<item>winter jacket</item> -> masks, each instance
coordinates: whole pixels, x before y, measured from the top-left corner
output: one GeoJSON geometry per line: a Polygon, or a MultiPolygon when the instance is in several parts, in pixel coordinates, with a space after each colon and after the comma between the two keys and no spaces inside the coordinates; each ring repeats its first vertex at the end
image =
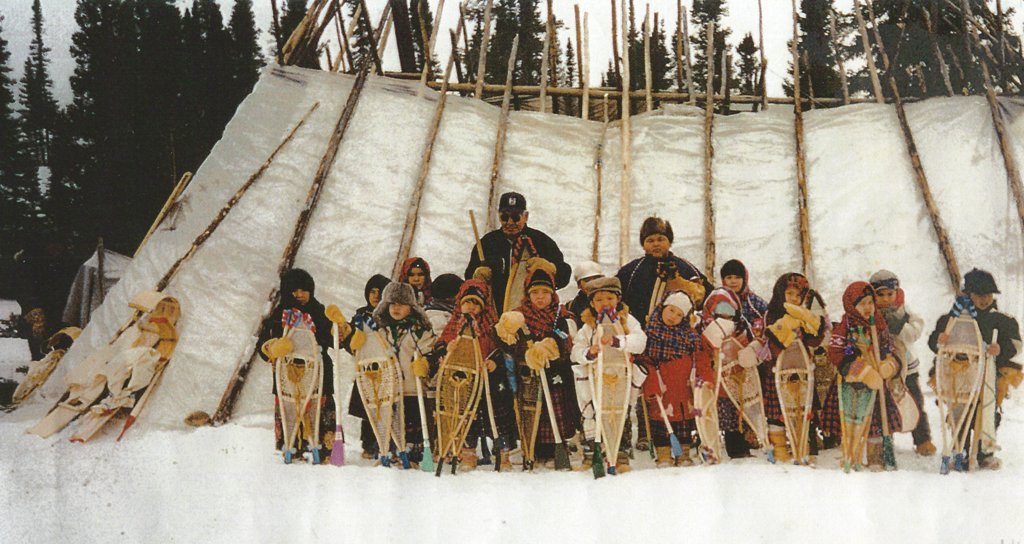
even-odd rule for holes
{"type": "Polygon", "coordinates": [[[914,343],[919,339],[923,331],[924,321],[921,316],[908,310],[905,305],[899,305],[898,307],[883,309],[882,313],[886,320],[890,333],[894,339],[896,355],[902,360],[905,375],[917,374],[919,369],[919,358],[914,354],[913,347],[914,343]]]}
{"type": "MultiPolygon", "coordinates": [[[[691,263],[669,252],[667,256],[659,259],[649,256],[645,256],[632,261],[623,266],[616,274],[621,283],[623,295],[623,302],[632,309],[640,323],[645,327],[657,277],[658,263],[669,262],[675,263],[679,276],[684,279],[698,283],[703,286],[705,295],[713,290],[713,287],[704,275],[691,263]]],[[[704,303],[700,301],[694,301],[695,306],[699,307],[704,303]]]]}
{"type": "MultiPolygon", "coordinates": [[[[593,336],[596,331],[596,321],[593,316],[592,311],[589,307],[582,315],[584,324],[578,331],[573,340],[571,359],[574,363],[585,366],[596,362],[596,358],[589,358],[588,351],[593,342],[593,336]]],[[[626,313],[625,334],[614,337],[612,347],[623,350],[628,354],[641,354],[645,349],[647,338],[638,320],[628,313],[628,308],[623,308],[619,314],[626,313]]]]}
{"type": "MultiPolygon", "coordinates": [[[[976,310],[977,315],[976,319],[983,341],[987,344],[991,343],[993,332],[999,330],[998,341],[1000,352],[996,359],[996,368],[1010,367],[1020,370],[1022,365],[1011,360],[1021,350],[1021,339],[1019,326],[1017,320],[999,311],[995,304],[984,310],[976,310]]],[[[928,342],[930,348],[933,352],[938,353],[938,336],[945,331],[952,314],[945,314],[939,318],[928,342]]]]}
{"type": "Polygon", "coordinates": [[[440,336],[451,317],[454,307],[454,303],[446,302],[435,299],[427,304],[424,309],[429,319],[433,332],[435,336],[440,336]]]}
{"type": "MultiPolygon", "coordinates": [[[[333,362],[328,353],[328,348],[333,346],[332,331],[332,322],[325,316],[325,308],[316,298],[311,295],[309,302],[301,306],[293,301],[284,301],[264,320],[256,347],[262,346],[270,338],[280,338],[283,334],[283,329],[281,321],[283,312],[293,308],[299,309],[310,316],[315,327],[315,335],[317,344],[321,347],[324,375],[321,390],[323,396],[328,397],[334,393],[333,368],[333,362]]],[[[258,348],[259,356],[267,361],[266,355],[258,348]]],[[[276,380],[272,389],[276,395],[276,380]]]]}
{"type": "Polygon", "coordinates": [[[391,322],[381,325],[376,324],[371,321],[365,322],[360,329],[366,337],[365,343],[355,355],[358,362],[375,358],[395,357],[399,364],[403,382],[403,395],[408,396],[417,396],[416,378],[412,371],[412,364],[419,356],[427,354],[432,348],[436,338],[431,329],[413,318],[408,318],[400,322],[391,322]]]}
{"type": "MultiPolygon", "coordinates": [[[[504,307],[504,297],[512,262],[513,242],[500,230],[495,230],[483,236],[481,240],[484,256],[483,262],[479,258],[476,247],[473,248],[465,274],[466,279],[471,278],[478,267],[483,266],[490,267],[492,276],[490,282],[495,308],[500,312],[504,307]]],[[[570,282],[572,271],[571,266],[565,262],[563,254],[555,242],[545,233],[526,226],[519,235],[528,237],[537,251],[536,255],[549,261],[556,266],[555,280],[557,288],[565,287],[570,282]]]]}

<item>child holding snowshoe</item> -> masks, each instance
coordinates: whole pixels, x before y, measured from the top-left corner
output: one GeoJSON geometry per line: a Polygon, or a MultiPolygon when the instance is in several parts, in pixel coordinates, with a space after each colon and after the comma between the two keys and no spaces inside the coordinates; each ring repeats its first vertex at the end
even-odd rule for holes
{"type": "Polygon", "coordinates": [[[442,332],[450,319],[455,306],[455,298],[462,284],[463,280],[455,274],[446,273],[439,276],[431,282],[431,291],[432,297],[430,301],[423,306],[429,319],[435,335],[439,336],[442,332]]]}
{"type": "MultiPolygon", "coordinates": [[[[837,367],[844,382],[840,394],[842,398],[847,398],[866,388],[877,392],[870,407],[871,415],[866,444],[868,465],[871,470],[881,470],[883,466],[894,465],[894,459],[885,459],[889,454],[883,451],[883,441],[885,433],[901,428],[900,414],[891,393],[885,385],[885,381],[900,372],[900,361],[895,357],[893,340],[886,321],[875,305],[875,292],[870,283],[859,281],[850,284],[846,289],[842,298],[845,314],[833,331],[828,347],[830,359],[837,367]],[[883,411],[886,416],[883,424],[883,411]]],[[[852,464],[857,467],[860,461],[859,445],[861,440],[848,430],[843,438],[845,451],[849,448],[852,464]]],[[[855,402],[844,402],[843,410],[845,418],[849,421],[853,414],[848,413],[855,402]]]]}
{"type": "MultiPolygon", "coordinates": [[[[456,306],[448,323],[435,345],[431,358],[434,362],[434,373],[448,347],[468,325],[478,341],[488,376],[489,392],[494,410],[494,419],[498,434],[499,461],[503,470],[512,468],[509,454],[516,437],[512,390],[510,386],[509,371],[505,363],[505,355],[498,348],[495,326],[497,320],[488,283],[475,279],[464,282],[456,298],[456,306]]],[[[484,438],[493,436],[486,399],[480,399],[476,416],[472,423],[459,457],[460,464],[470,470],[475,469],[477,462],[476,448],[478,443],[486,449],[484,438]]]]}
{"type": "Polygon", "coordinates": [[[689,297],[680,291],[669,294],[648,321],[646,346],[643,353],[635,360],[647,368],[647,376],[642,390],[650,408],[652,442],[656,453],[657,467],[678,466],[691,466],[690,452],[692,434],[695,430],[691,375],[695,375],[709,382],[714,380],[714,372],[711,362],[711,352],[707,349],[700,335],[692,325],[693,307],[689,297]],[[680,447],[669,439],[673,433],[680,447]],[[666,418],[672,428],[665,425],[666,418]]]}
{"type": "MultiPolygon", "coordinates": [[[[618,349],[624,351],[627,357],[642,353],[645,347],[647,338],[638,320],[630,314],[629,307],[622,302],[622,292],[620,280],[615,277],[602,277],[588,281],[587,290],[589,305],[580,316],[583,324],[573,340],[572,361],[584,367],[588,376],[593,374],[600,349],[618,349]],[[594,336],[597,330],[598,320],[603,316],[612,316],[623,329],[623,335],[613,335],[609,326],[599,341],[601,348],[594,344],[594,336]]],[[[618,447],[619,451],[615,465],[619,473],[629,471],[629,450],[631,430],[629,418],[627,418],[620,445],[608,444],[607,448],[611,451],[618,447]]],[[[634,377],[631,395],[639,396],[639,389],[645,378],[644,370],[634,363],[632,372],[634,377]]],[[[630,406],[636,403],[631,401],[630,406]]]]}
{"type": "MultiPolygon", "coordinates": [[[[1001,461],[993,454],[998,448],[994,441],[1001,418],[1002,402],[1009,394],[1009,389],[1018,387],[1022,380],[1021,365],[1011,360],[1021,350],[1021,338],[1017,319],[999,311],[994,294],[1000,294],[992,273],[978,269],[973,269],[964,276],[964,295],[958,297],[949,313],[940,317],[929,339],[929,347],[938,354],[939,347],[949,341],[945,330],[950,319],[966,314],[976,321],[983,341],[988,347],[987,354],[995,359],[996,384],[995,391],[996,406],[991,418],[988,413],[983,413],[982,425],[990,439],[982,440],[977,459],[982,468],[995,470],[1001,467],[1001,461]],[[992,342],[995,333],[998,333],[997,343],[992,342]]],[[[979,407],[987,405],[983,397],[978,402],[979,407]]],[[[986,394],[986,388],[982,387],[982,395],[986,394]]],[[[985,372],[992,371],[990,366],[985,372]]]]}
{"type": "Polygon", "coordinates": [[[401,269],[398,281],[404,283],[411,285],[415,291],[418,304],[422,307],[429,303],[432,297],[430,268],[428,263],[423,258],[417,257],[411,257],[405,260],[401,269]]]}
{"type": "MultiPolygon", "coordinates": [[[[555,290],[555,266],[546,260],[538,259],[524,278],[526,297],[518,308],[502,315],[496,326],[496,331],[505,351],[511,354],[517,365],[517,378],[525,374],[545,372],[551,403],[550,407],[544,394],[538,395],[542,400],[533,451],[538,465],[555,468],[556,439],[551,424],[548,410],[552,410],[557,424],[560,438],[566,440],[575,435],[580,419],[580,413],[575,393],[574,376],[570,359],[572,340],[567,332],[572,316],[560,303],[555,290]]],[[[520,436],[521,441],[530,440],[529,436],[520,436]]],[[[520,379],[520,387],[524,386],[520,379]]]]}
{"type": "Polygon", "coordinates": [[[767,347],[769,351],[766,363],[759,365],[765,413],[768,425],[768,438],[771,443],[775,462],[787,462],[792,460],[791,448],[787,447],[788,442],[783,413],[775,380],[775,367],[779,355],[794,342],[801,341],[806,348],[813,349],[821,344],[826,334],[827,328],[826,320],[804,307],[810,292],[810,286],[805,276],[798,273],[788,273],[782,275],[775,283],[771,300],[769,301],[765,319],[767,347]]]}
{"type": "MultiPolygon", "coordinates": [[[[323,367],[323,381],[320,385],[321,397],[320,416],[319,459],[328,459],[333,445],[335,421],[335,407],[333,397],[333,362],[328,355],[328,347],[333,346],[332,332],[332,322],[339,324],[339,333],[346,337],[351,331],[338,307],[333,305],[326,308],[315,298],[315,283],[309,273],[301,269],[290,269],[280,277],[280,302],[263,323],[259,340],[260,354],[266,361],[273,363],[276,359],[290,355],[294,349],[292,340],[283,333],[282,314],[298,309],[304,315],[302,320],[312,324],[311,328],[320,347],[323,367]]],[[[282,449],[284,442],[280,412],[275,407],[275,438],[277,449],[282,449]]],[[[303,451],[302,437],[298,438],[297,451],[303,451]]],[[[276,379],[272,390],[277,395],[276,379]]]]}
{"type": "Polygon", "coordinates": [[[907,389],[917,406],[919,413],[918,423],[911,433],[917,454],[923,456],[935,455],[936,449],[931,440],[930,427],[924,407],[924,401],[919,382],[919,361],[913,350],[913,345],[922,334],[924,325],[923,318],[908,309],[905,303],[905,295],[897,276],[888,270],[880,270],[871,276],[870,282],[875,291],[875,300],[877,308],[885,319],[894,342],[897,357],[903,361],[904,379],[907,389]]]}
{"type": "MultiPolygon", "coordinates": [[[[352,330],[362,330],[375,327],[372,323],[372,315],[381,300],[381,295],[384,289],[390,282],[388,278],[380,274],[375,274],[366,283],[364,289],[364,298],[367,304],[356,310],[349,324],[352,330]]],[[[348,414],[361,420],[360,440],[362,447],[361,458],[369,460],[377,456],[378,452],[377,442],[370,423],[357,386],[353,381],[348,410],[348,414]]],[[[353,349],[348,345],[349,351],[354,351],[359,348],[353,349]]],[[[351,339],[345,339],[346,343],[351,339]]]]}

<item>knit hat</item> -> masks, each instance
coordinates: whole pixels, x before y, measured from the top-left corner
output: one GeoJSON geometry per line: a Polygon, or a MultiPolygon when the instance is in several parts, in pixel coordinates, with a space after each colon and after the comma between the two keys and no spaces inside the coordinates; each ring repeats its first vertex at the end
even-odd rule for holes
{"type": "Polygon", "coordinates": [[[621,281],[616,277],[601,277],[592,280],[586,284],[586,292],[588,299],[592,299],[599,292],[609,292],[617,295],[621,297],[621,281]]]}
{"type": "Polygon", "coordinates": [[[500,198],[498,208],[499,211],[517,211],[521,212],[526,210],[527,203],[525,198],[522,194],[515,192],[505,192],[500,198]]]}
{"type": "Polygon", "coordinates": [[[469,280],[463,284],[456,304],[461,304],[466,301],[470,300],[475,302],[485,309],[488,307],[489,294],[484,283],[479,280],[469,280]]]}
{"type": "Polygon", "coordinates": [[[601,266],[597,262],[591,261],[584,261],[577,266],[574,272],[574,279],[578,282],[582,280],[586,280],[603,275],[601,270],[601,266]]]}
{"type": "Polygon", "coordinates": [[[671,244],[674,238],[671,224],[667,221],[658,217],[653,216],[645,219],[641,227],[640,234],[640,244],[642,245],[647,238],[655,234],[661,234],[667,237],[671,244]]]}
{"type": "Polygon", "coordinates": [[[446,273],[438,276],[432,283],[432,294],[435,299],[446,300],[454,299],[462,283],[462,279],[458,276],[450,273],[446,273]]]}
{"type": "Polygon", "coordinates": [[[375,309],[373,313],[373,318],[376,323],[381,324],[387,323],[391,321],[389,310],[390,305],[395,304],[407,305],[411,307],[411,314],[415,316],[423,323],[429,323],[429,319],[422,307],[418,303],[416,294],[414,289],[409,283],[391,282],[386,286],[381,295],[381,301],[375,309]]]}
{"type": "Polygon", "coordinates": [[[874,289],[889,289],[895,291],[899,289],[900,285],[898,277],[893,272],[883,269],[881,269],[872,275],[869,280],[874,289]]]}
{"type": "Polygon", "coordinates": [[[529,272],[526,281],[526,292],[528,293],[532,292],[535,288],[545,288],[550,290],[551,292],[555,292],[555,288],[554,277],[548,270],[538,267],[529,272]]]}
{"type": "Polygon", "coordinates": [[[692,301],[690,299],[686,294],[680,291],[676,291],[668,295],[663,302],[663,306],[673,306],[682,311],[685,316],[692,311],[693,307],[692,301]]]}
{"type": "Polygon", "coordinates": [[[974,268],[964,275],[964,291],[967,293],[982,295],[995,293],[996,294],[1000,293],[992,274],[984,270],[974,268]]]}

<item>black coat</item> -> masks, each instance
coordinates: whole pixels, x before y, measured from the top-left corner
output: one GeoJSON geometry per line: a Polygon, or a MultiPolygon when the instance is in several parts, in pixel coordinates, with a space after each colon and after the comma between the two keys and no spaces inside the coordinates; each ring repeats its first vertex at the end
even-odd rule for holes
{"type": "MultiPolygon", "coordinates": [[[[505,289],[510,271],[513,244],[501,230],[495,230],[484,235],[481,240],[484,256],[483,263],[479,258],[476,247],[474,245],[465,275],[467,279],[472,277],[475,270],[480,266],[489,266],[492,274],[491,283],[494,306],[499,312],[503,308],[505,289]]],[[[551,262],[556,268],[556,287],[561,288],[569,284],[572,272],[571,266],[565,262],[563,254],[555,242],[543,232],[526,226],[520,235],[530,237],[538,256],[551,262]]]]}
{"type": "MultiPolygon", "coordinates": [[[[705,296],[713,290],[713,286],[701,272],[691,263],[669,252],[667,256],[660,259],[648,256],[641,257],[623,266],[616,275],[621,283],[624,303],[630,308],[631,314],[639,320],[642,326],[646,328],[647,315],[653,293],[656,280],[658,263],[673,261],[676,265],[679,276],[687,280],[697,282],[704,286],[705,296]]],[[[698,301],[697,307],[704,301],[698,301]]]]}
{"type": "MultiPolygon", "coordinates": [[[[325,316],[325,308],[316,298],[311,295],[309,302],[302,306],[290,301],[280,303],[263,323],[257,346],[257,351],[263,359],[267,359],[261,349],[264,342],[272,338],[278,338],[282,336],[283,332],[281,321],[282,313],[290,308],[296,308],[310,315],[316,328],[315,335],[317,344],[321,347],[321,352],[323,364],[323,383],[321,387],[322,396],[329,397],[334,394],[333,367],[333,362],[328,354],[328,348],[333,347],[332,330],[332,322],[325,316]]],[[[276,380],[273,387],[276,394],[276,380]]]]}
{"type": "MultiPolygon", "coordinates": [[[[1019,326],[1015,319],[999,311],[993,306],[985,310],[978,310],[976,320],[983,340],[986,345],[990,344],[994,331],[999,330],[998,343],[1001,351],[996,360],[996,368],[1011,367],[1021,370],[1021,365],[1010,360],[1018,353],[1021,342],[1019,326]]],[[[938,352],[938,336],[945,331],[951,314],[945,314],[938,319],[935,329],[930,335],[928,343],[931,350],[936,353],[938,352]]]]}

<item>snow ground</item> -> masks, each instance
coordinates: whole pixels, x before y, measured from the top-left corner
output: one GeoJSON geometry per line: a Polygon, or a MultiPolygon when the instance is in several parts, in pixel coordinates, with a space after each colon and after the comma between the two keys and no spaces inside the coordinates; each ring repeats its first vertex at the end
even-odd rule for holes
{"type": "MultiPolygon", "coordinates": [[[[652,538],[704,542],[910,542],[1020,542],[1024,535],[1024,521],[1019,514],[1024,495],[1024,405],[1019,394],[1010,401],[1001,431],[1003,470],[939,476],[937,458],[916,457],[908,434],[896,435],[898,472],[844,474],[838,470],[836,449],[820,455],[816,468],[769,465],[762,457],[717,465],[654,470],[650,458],[639,456],[631,473],[595,481],[589,472],[494,473],[487,467],[454,476],[368,466],[357,454],[358,440],[349,439],[347,467],[284,465],[273,451],[271,430],[235,424],[192,431],[153,431],[116,444],[109,434],[86,446],[23,434],[30,421],[13,412],[0,419],[0,541],[15,543],[96,542],[470,542],[633,542],[652,538]]],[[[928,401],[931,423],[938,422],[935,405],[928,401]]]]}

